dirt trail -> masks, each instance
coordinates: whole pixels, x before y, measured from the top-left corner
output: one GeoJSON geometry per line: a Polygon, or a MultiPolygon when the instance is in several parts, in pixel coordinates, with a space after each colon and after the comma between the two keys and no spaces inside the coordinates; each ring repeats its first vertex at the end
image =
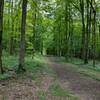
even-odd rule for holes
{"type": "MultiPolygon", "coordinates": [[[[55,78],[52,76],[45,75],[41,73],[37,74],[38,76],[39,77],[35,79],[37,80],[33,80],[33,78],[34,74],[30,72],[25,72],[27,73],[23,74],[19,77],[15,77],[11,79],[5,80],[0,81],[0,100],[43,100],[38,97],[41,96],[37,93],[41,93],[42,90],[44,92],[42,93],[47,93],[46,100],[70,100],[67,98],[63,98],[57,97],[51,94],[51,92],[49,90],[50,85],[54,82],[55,78]]],[[[72,92],[80,97],[80,100],[100,100],[100,81],[97,81],[90,78],[86,77],[83,75],[79,73],[74,69],[71,67],[74,65],[68,64],[61,64],[60,61],[62,60],[57,57],[44,57],[45,61],[42,65],[44,66],[48,66],[52,68],[53,68],[54,72],[56,72],[57,76],[57,80],[58,80],[62,88],[66,89],[67,90],[71,90],[72,92]]]]}
{"type": "Polygon", "coordinates": [[[53,69],[56,73],[58,77],[58,78],[63,86],[64,88],[72,90],[73,92],[81,98],[81,100],[100,100],[100,81],[97,81],[92,79],[88,77],[86,77],[83,75],[79,73],[74,69],[73,70],[72,65],[68,64],[63,64],[59,63],[59,59],[55,57],[50,57],[48,58],[49,62],[49,66],[53,67],[53,69]]]}

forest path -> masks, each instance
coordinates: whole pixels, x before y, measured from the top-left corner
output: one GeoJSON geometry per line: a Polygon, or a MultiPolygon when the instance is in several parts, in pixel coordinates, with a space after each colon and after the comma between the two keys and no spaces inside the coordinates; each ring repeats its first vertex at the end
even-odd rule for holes
{"type": "Polygon", "coordinates": [[[60,81],[62,85],[65,89],[69,89],[73,92],[80,97],[81,100],[100,100],[100,81],[97,81],[91,78],[87,77],[82,74],[80,74],[75,68],[74,70],[72,66],[75,66],[71,64],[67,64],[63,63],[65,64],[60,63],[60,59],[57,57],[48,57],[45,59],[48,59],[48,63],[50,67],[52,67],[55,72],[56,72],[58,80],[60,81]]]}
{"type": "Polygon", "coordinates": [[[97,81],[86,76],[83,76],[85,75],[79,73],[75,67],[76,66],[71,64],[65,63],[61,63],[62,61],[63,60],[58,57],[43,57],[41,59],[43,58],[43,60],[40,67],[42,67],[43,68],[39,70],[39,68],[36,72],[32,71],[26,71],[25,73],[16,76],[16,73],[10,80],[9,78],[4,80],[0,80],[0,100],[78,100],[73,98],[69,98],[69,95],[65,96],[66,93],[65,92],[70,92],[71,91],[73,95],[77,96],[81,99],[79,100],[100,100],[100,81],[97,81]],[[45,65],[47,71],[42,71],[42,70],[44,67],[45,65]],[[62,89],[59,91],[59,87],[58,89],[56,89],[57,87],[55,86],[60,86],[62,89]],[[52,94],[56,92],[57,91],[58,96],[54,96],[56,95],[52,94]],[[63,89],[67,91],[63,92],[60,92],[63,89]],[[54,89],[53,93],[50,89],[50,88],[54,89]],[[62,95],[61,93],[65,94],[64,95],[64,96],[60,96],[58,95],[62,95]],[[54,76],[50,74],[55,74],[54,75],[54,76]],[[50,67],[50,71],[49,69],[50,67]],[[51,72],[53,71],[53,73],[51,72]]]}

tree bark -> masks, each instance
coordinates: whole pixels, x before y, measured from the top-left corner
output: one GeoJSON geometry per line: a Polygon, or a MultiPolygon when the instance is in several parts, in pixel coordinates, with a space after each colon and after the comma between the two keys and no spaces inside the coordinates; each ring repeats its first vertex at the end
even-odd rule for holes
{"type": "Polygon", "coordinates": [[[4,0],[0,0],[0,68],[2,75],[4,72],[2,65],[2,40],[3,28],[3,12],[4,4],[4,0]]]}
{"type": "Polygon", "coordinates": [[[85,8],[84,5],[84,0],[80,0],[80,6],[81,10],[82,22],[82,40],[81,53],[82,54],[81,58],[84,59],[85,51],[85,20],[84,15],[85,17],[84,11],[85,13],[84,8],[85,8]]]}
{"type": "Polygon", "coordinates": [[[87,24],[86,29],[85,42],[85,51],[84,60],[84,64],[87,64],[88,62],[88,50],[89,38],[89,0],[86,0],[87,4],[87,24]]]}
{"type": "Polygon", "coordinates": [[[66,46],[65,49],[64,53],[65,51],[65,56],[68,61],[68,29],[69,31],[68,26],[68,13],[69,15],[68,10],[68,2],[66,0],[65,5],[65,42],[66,46]]]}
{"type": "Polygon", "coordinates": [[[96,54],[95,56],[96,52],[96,7],[95,0],[94,0],[94,4],[93,15],[94,13],[93,22],[93,65],[95,68],[95,62],[96,54]]]}
{"type": "Polygon", "coordinates": [[[22,16],[21,29],[21,34],[20,47],[19,61],[19,70],[22,69],[20,70],[25,71],[25,67],[24,69],[25,63],[25,31],[26,21],[27,7],[27,0],[23,0],[22,9],[22,16]]]}
{"type": "Polygon", "coordinates": [[[99,24],[99,38],[100,36],[100,22],[99,24]]]}
{"type": "Polygon", "coordinates": [[[12,19],[11,23],[12,25],[11,29],[10,36],[9,49],[9,54],[12,55],[13,55],[14,51],[14,38],[13,34],[14,30],[14,20],[13,13],[14,15],[13,11],[14,13],[13,6],[13,0],[10,1],[11,5],[11,21],[12,19]]]}
{"type": "MultiPolygon", "coordinates": [[[[33,49],[35,49],[36,45],[35,41],[37,40],[35,40],[36,34],[36,20],[37,16],[36,11],[36,6],[34,8],[35,10],[33,11],[36,12],[32,14],[33,19],[32,17],[33,21],[32,19],[33,31],[33,49]]],[[[33,7],[32,8],[33,10],[33,7]]]]}

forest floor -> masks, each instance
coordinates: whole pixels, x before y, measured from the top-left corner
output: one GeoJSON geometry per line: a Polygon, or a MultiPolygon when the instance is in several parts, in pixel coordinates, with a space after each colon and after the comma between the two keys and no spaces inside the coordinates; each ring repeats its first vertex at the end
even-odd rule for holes
{"type": "MultiPolygon", "coordinates": [[[[74,91],[75,94],[79,96],[81,100],[100,100],[100,81],[94,80],[93,78],[86,76],[83,74],[79,72],[78,71],[78,70],[74,68],[75,66],[76,65],[65,63],[59,63],[59,58],[57,61],[57,58],[51,57],[50,59],[49,57],[50,64],[49,62],[50,66],[52,66],[54,70],[57,74],[58,78],[59,79],[61,83],[64,88],[69,89],[73,91],[74,91]]],[[[99,74],[100,76],[100,73],[99,74]]]]}
{"type": "MultiPolygon", "coordinates": [[[[61,61],[61,59],[57,57],[43,57],[38,60],[36,60],[40,62],[40,65],[36,64],[34,67],[31,63],[33,62],[27,62],[27,67],[30,67],[28,71],[22,74],[15,74],[14,72],[10,72],[14,74],[9,78],[0,80],[0,100],[100,100],[100,82],[97,78],[97,81],[95,78],[80,72],[80,70],[77,70],[76,66],[72,64],[66,63],[61,61]]],[[[100,74],[98,71],[96,74],[98,77],[100,74]]],[[[9,75],[4,75],[7,76],[9,75]]]]}

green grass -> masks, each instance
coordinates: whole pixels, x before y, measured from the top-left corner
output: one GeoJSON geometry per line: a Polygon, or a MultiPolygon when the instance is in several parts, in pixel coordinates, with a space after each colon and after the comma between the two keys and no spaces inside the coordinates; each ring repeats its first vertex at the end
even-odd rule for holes
{"type": "MultiPolygon", "coordinates": [[[[52,76],[56,76],[55,75],[54,71],[45,63],[47,62],[46,59],[42,58],[44,57],[38,54],[36,54],[33,60],[32,57],[30,55],[26,55],[25,60],[25,66],[26,70],[33,74],[32,76],[33,80],[37,79],[37,76],[38,78],[40,73],[43,74],[52,76]]],[[[12,56],[6,55],[8,56],[4,55],[3,58],[3,67],[6,69],[13,69],[17,70],[18,68],[18,63],[19,65],[18,60],[18,56],[12,56]]],[[[12,73],[8,72],[6,72],[6,73],[2,75],[0,73],[0,80],[5,79],[6,79],[12,76],[12,73]]]]}
{"type": "Polygon", "coordinates": [[[42,91],[38,91],[37,94],[38,99],[41,100],[46,100],[47,92],[42,91]]]}
{"type": "MultiPolygon", "coordinates": [[[[4,55],[3,58],[3,65],[4,69],[12,69],[16,70],[18,67],[18,57],[16,56],[12,56],[6,55],[8,56],[4,55]]],[[[36,57],[33,61],[33,58],[32,60],[30,56],[29,56],[25,58],[25,66],[26,70],[31,71],[32,71],[35,76],[35,72],[41,69],[40,63],[36,60],[38,58],[36,57]]],[[[4,75],[0,74],[0,80],[2,80],[12,77],[12,72],[8,71],[7,71],[3,74],[4,75]]]]}
{"type": "Polygon", "coordinates": [[[86,68],[98,71],[100,72],[100,61],[96,61],[96,64],[94,68],[93,65],[93,61],[91,60],[88,61],[88,64],[84,64],[82,59],[75,58],[71,58],[73,59],[68,62],[79,66],[80,67],[86,68]]]}
{"type": "Polygon", "coordinates": [[[17,67],[18,65],[18,57],[14,56],[3,56],[3,67],[10,68],[17,67]]]}
{"type": "Polygon", "coordinates": [[[11,77],[13,75],[10,73],[3,73],[5,74],[0,74],[0,80],[5,80],[11,77]]]}
{"type": "Polygon", "coordinates": [[[49,88],[49,89],[54,96],[63,97],[67,97],[68,99],[69,100],[79,100],[79,98],[75,95],[69,91],[63,89],[58,82],[54,82],[49,88]]]}
{"type": "Polygon", "coordinates": [[[90,69],[86,68],[88,69],[84,68],[78,68],[78,71],[82,74],[89,77],[94,79],[100,81],[100,72],[96,71],[97,70],[90,69]]]}
{"type": "MultiPolygon", "coordinates": [[[[39,73],[39,72],[43,74],[48,75],[55,77],[56,77],[56,75],[54,71],[53,72],[52,68],[49,67],[48,64],[46,64],[48,61],[48,60],[43,58],[41,55],[37,54],[36,54],[33,60],[32,57],[28,55],[27,56],[25,59],[25,67],[27,70],[32,72],[33,74],[33,79],[36,79],[38,75],[35,73],[39,73]],[[45,63],[45,66],[44,64],[45,63]]],[[[78,70],[81,74],[85,74],[84,75],[100,81],[100,62],[96,62],[96,66],[95,69],[92,65],[92,61],[89,61],[89,64],[84,65],[81,59],[72,58],[72,60],[70,60],[66,63],[71,63],[75,65],[74,68],[76,68],[76,70],[78,70]]],[[[11,69],[13,68],[16,69],[18,68],[18,58],[19,57],[15,56],[4,55],[3,58],[3,67],[11,69]]],[[[0,74],[0,79],[5,79],[11,77],[12,75],[12,74],[8,72],[3,75],[0,74]]],[[[60,62],[62,61],[64,64],[65,62],[64,58],[60,58],[62,59],[57,61],[60,62]]]]}
{"type": "Polygon", "coordinates": [[[96,61],[96,65],[94,68],[92,64],[94,62],[90,61],[89,62],[88,64],[83,64],[83,61],[81,59],[73,58],[74,59],[66,63],[70,63],[74,65],[74,66],[71,67],[75,68],[79,73],[83,74],[83,75],[94,79],[100,81],[100,62],[98,61],[96,61]]]}

